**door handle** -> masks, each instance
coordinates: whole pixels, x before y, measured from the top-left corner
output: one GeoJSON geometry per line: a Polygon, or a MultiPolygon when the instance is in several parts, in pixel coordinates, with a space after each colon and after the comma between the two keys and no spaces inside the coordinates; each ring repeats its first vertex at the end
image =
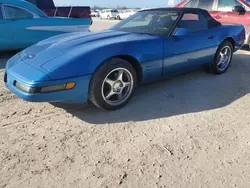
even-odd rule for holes
{"type": "Polygon", "coordinates": [[[214,39],[214,36],[209,36],[208,39],[214,39]]]}

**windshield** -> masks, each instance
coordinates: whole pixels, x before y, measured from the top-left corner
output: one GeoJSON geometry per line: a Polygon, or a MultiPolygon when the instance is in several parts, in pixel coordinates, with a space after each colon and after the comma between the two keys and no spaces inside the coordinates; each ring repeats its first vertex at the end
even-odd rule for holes
{"type": "Polygon", "coordinates": [[[122,31],[126,32],[139,33],[155,35],[169,35],[175,24],[180,14],[179,12],[161,11],[140,11],[142,12],[138,12],[132,16],[122,21],[114,26],[110,28],[111,30],[122,31]]]}

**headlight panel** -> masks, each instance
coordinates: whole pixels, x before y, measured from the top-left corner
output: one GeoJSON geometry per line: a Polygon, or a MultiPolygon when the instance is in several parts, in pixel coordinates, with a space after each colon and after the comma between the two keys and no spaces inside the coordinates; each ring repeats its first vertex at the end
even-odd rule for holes
{"type": "Polygon", "coordinates": [[[26,93],[39,93],[40,91],[40,89],[38,88],[26,86],[16,81],[15,80],[14,85],[15,87],[20,90],[26,93]]]}
{"type": "Polygon", "coordinates": [[[18,89],[26,93],[31,93],[29,94],[38,93],[45,93],[58,91],[67,90],[73,89],[75,86],[75,82],[70,82],[70,83],[54,85],[50,86],[38,87],[33,87],[27,86],[16,81],[15,80],[14,86],[18,89]]]}

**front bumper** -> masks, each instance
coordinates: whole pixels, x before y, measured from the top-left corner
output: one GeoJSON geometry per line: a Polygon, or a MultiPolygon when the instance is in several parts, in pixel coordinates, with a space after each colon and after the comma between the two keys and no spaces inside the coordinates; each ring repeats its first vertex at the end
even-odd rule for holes
{"type": "Polygon", "coordinates": [[[15,94],[19,97],[27,101],[34,102],[52,102],[73,103],[87,103],[88,101],[88,94],[89,84],[91,77],[91,75],[82,76],[64,79],[58,80],[54,80],[38,82],[28,81],[23,79],[14,73],[6,71],[4,81],[6,86],[11,92],[15,94]],[[15,84],[17,82],[25,86],[35,88],[63,84],[71,82],[75,82],[75,86],[73,89],[42,93],[28,93],[21,90],[16,87],[15,84]]]}

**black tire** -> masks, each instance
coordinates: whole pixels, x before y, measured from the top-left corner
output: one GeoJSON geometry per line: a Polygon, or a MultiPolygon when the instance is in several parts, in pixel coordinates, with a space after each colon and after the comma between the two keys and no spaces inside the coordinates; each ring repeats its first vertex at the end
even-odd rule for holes
{"type": "MultiPolygon", "coordinates": [[[[137,76],[136,72],[133,67],[130,63],[122,59],[118,58],[111,58],[105,62],[96,70],[91,79],[89,89],[89,101],[93,103],[96,106],[104,110],[116,110],[121,108],[127,104],[130,99],[137,84],[137,76]],[[131,93],[119,104],[112,104],[108,103],[105,99],[105,95],[103,95],[104,91],[103,92],[104,88],[105,79],[114,71],[121,68],[129,72],[131,74],[129,74],[132,78],[131,85],[128,93],[131,93]]],[[[110,87],[110,91],[112,90],[112,87],[110,87]]]]}
{"type": "Polygon", "coordinates": [[[108,14],[107,19],[110,20],[110,16],[108,14]]]}
{"type": "Polygon", "coordinates": [[[229,67],[231,63],[234,50],[233,44],[230,41],[226,40],[218,47],[220,48],[218,48],[213,61],[211,64],[205,66],[205,69],[207,72],[211,72],[215,74],[222,74],[226,72],[229,67]],[[223,49],[226,49],[224,48],[229,48],[230,50],[229,61],[225,67],[221,68],[218,66],[218,62],[220,58],[220,53],[221,53],[223,49]]]}
{"type": "Polygon", "coordinates": [[[117,19],[117,20],[121,20],[121,18],[118,14],[117,19]]]}

